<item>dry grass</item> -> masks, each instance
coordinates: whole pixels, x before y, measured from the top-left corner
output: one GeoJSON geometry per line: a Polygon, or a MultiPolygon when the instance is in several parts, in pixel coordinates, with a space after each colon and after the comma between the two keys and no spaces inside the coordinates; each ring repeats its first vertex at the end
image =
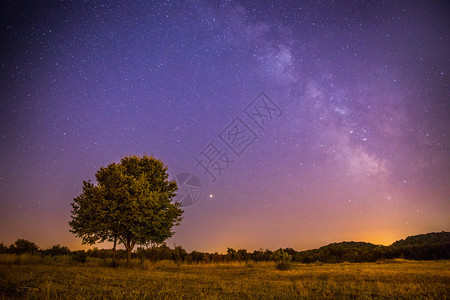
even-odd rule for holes
{"type": "Polygon", "coordinates": [[[237,298],[250,299],[293,299],[304,298],[327,299],[345,298],[358,299],[382,298],[421,299],[447,299],[450,294],[450,261],[432,261],[428,262],[406,261],[398,261],[381,263],[304,265],[296,263],[291,271],[277,271],[273,263],[178,264],[168,261],[153,263],[146,261],[142,264],[135,260],[131,268],[124,267],[114,268],[106,267],[107,262],[90,259],[85,265],[75,264],[69,260],[38,262],[39,259],[28,257],[28,262],[24,257],[20,262],[0,256],[0,298],[88,299],[92,298],[133,299],[232,299],[237,298]]]}

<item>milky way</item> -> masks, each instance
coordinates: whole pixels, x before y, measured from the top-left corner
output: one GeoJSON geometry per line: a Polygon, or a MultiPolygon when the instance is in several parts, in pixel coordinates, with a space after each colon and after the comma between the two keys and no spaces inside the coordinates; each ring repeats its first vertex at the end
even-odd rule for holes
{"type": "Polygon", "coordinates": [[[10,244],[19,238],[29,239],[44,248],[58,243],[79,249],[82,242],[69,233],[70,203],[81,191],[82,180],[93,179],[96,170],[127,155],[153,154],[167,163],[171,177],[181,173],[194,174],[201,183],[202,194],[198,202],[185,209],[184,220],[168,243],[180,245],[189,250],[225,251],[227,246],[248,249],[291,247],[299,250],[317,247],[333,241],[356,240],[386,244],[409,235],[450,229],[449,88],[449,5],[443,1],[387,2],[267,1],[165,1],[124,3],[92,1],[43,2],[2,4],[1,30],[0,135],[0,241],[10,244]],[[244,135],[227,142],[232,129],[247,131],[244,135]],[[218,171],[214,163],[227,166],[218,171]]]}

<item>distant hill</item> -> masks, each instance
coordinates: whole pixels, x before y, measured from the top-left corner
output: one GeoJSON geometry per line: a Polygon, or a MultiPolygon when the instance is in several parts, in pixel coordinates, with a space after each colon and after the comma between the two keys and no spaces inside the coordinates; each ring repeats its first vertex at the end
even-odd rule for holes
{"type": "Polygon", "coordinates": [[[371,243],[363,242],[356,242],[350,241],[352,242],[344,242],[334,243],[324,246],[320,247],[319,250],[327,250],[343,248],[349,250],[364,250],[362,249],[369,250],[380,247],[379,246],[371,243]]]}
{"type": "Polygon", "coordinates": [[[362,242],[345,242],[333,243],[316,249],[292,253],[294,261],[306,263],[315,262],[335,263],[344,262],[370,262],[387,259],[400,258],[419,260],[427,260],[450,259],[450,232],[433,233],[423,234],[408,237],[398,241],[389,246],[385,246],[362,242]]]}
{"type": "Polygon", "coordinates": [[[379,252],[387,248],[387,247],[364,242],[355,242],[345,242],[333,243],[316,249],[298,252],[293,257],[294,261],[297,261],[305,263],[316,262],[335,263],[344,262],[355,262],[376,261],[382,256],[379,252]]]}
{"type": "Polygon", "coordinates": [[[424,234],[414,235],[416,236],[410,236],[405,239],[400,240],[395,242],[390,246],[392,247],[404,247],[408,246],[427,245],[439,244],[446,243],[450,243],[450,232],[446,232],[442,231],[443,232],[436,232],[424,234]]]}
{"type": "Polygon", "coordinates": [[[405,259],[426,260],[450,259],[450,232],[443,232],[436,232],[425,234],[421,234],[407,237],[406,239],[400,240],[392,244],[389,248],[390,252],[396,257],[407,258],[405,259]]]}

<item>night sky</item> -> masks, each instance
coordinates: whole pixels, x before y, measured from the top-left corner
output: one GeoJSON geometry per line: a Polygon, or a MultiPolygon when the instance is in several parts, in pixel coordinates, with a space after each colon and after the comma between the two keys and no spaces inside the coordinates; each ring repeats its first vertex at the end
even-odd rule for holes
{"type": "Polygon", "coordinates": [[[450,229],[450,93],[449,84],[450,62],[450,4],[444,1],[154,1],[7,1],[1,4],[0,143],[0,240],[9,245],[19,238],[31,240],[44,249],[58,243],[76,249],[85,247],[69,230],[71,203],[81,190],[83,180],[93,179],[98,169],[127,155],[155,155],[168,165],[170,176],[188,172],[194,186],[201,185],[201,199],[185,209],[183,221],[167,244],[172,248],[175,243],[189,250],[225,252],[227,247],[249,249],[291,247],[297,250],[305,250],[344,240],[363,241],[386,245],[409,235],[450,229]]]}

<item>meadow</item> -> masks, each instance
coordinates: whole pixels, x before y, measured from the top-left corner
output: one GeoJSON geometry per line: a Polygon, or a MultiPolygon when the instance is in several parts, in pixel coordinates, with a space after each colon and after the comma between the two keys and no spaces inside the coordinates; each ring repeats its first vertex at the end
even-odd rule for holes
{"type": "Polygon", "coordinates": [[[293,268],[287,271],[276,270],[274,262],[263,262],[197,263],[191,264],[168,261],[151,262],[135,260],[128,267],[123,261],[118,268],[109,267],[110,261],[106,260],[90,258],[83,264],[75,262],[69,257],[42,257],[30,255],[21,255],[1,254],[0,259],[0,299],[18,298],[37,299],[90,299],[94,298],[121,299],[235,299],[290,299],[307,298],[334,299],[339,298],[362,299],[387,299],[391,298],[414,299],[448,299],[450,294],[450,261],[417,261],[393,260],[375,263],[305,264],[294,263],[293,268]]]}

